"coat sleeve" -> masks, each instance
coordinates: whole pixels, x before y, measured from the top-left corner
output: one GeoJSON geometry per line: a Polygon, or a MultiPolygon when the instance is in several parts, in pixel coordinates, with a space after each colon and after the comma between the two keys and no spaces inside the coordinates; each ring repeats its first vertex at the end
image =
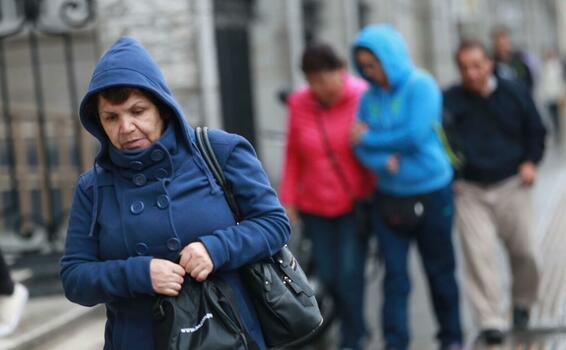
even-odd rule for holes
{"type": "Polygon", "coordinates": [[[65,252],[60,262],[61,270],[60,274],[66,297],[71,301],[86,306],[93,306],[97,304],[111,302],[120,298],[132,298],[144,294],[153,294],[149,269],[151,257],[133,257],[123,260],[116,260],[102,261],[99,257],[99,250],[98,235],[89,235],[92,217],[92,196],[88,196],[83,175],[79,179],[75,192],[70,215],[65,247],[65,252]]]}
{"type": "Polygon", "coordinates": [[[434,124],[440,122],[442,100],[442,96],[439,88],[436,83],[431,77],[427,76],[416,80],[409,88],[408,97],[405,101],[409,103],[408,109],[408,114],[405,120],[407,121],[403,126],[382,132],[374,132],[370,129],[362,136],[361,143],[362,147],[394,153],[414,150],[427,137],[434,131],[434,124]]]}
{"type": "Polygon", "coordinates": [[[300,152],[297,137],[297,128],[298,126],[296,120],[295,107],[292,102],[289,107],[290,113],[289,111],[287,138],[285,153],[285,157],[281,181],[280,193],[282,204],[289,205],[295,205],[296,201],[296,190],[298,185],[298,181],[300,173],[300,161],[299,156],[300,152]]]}
{"type": "Polygon", "coordinates": [[[272,255],[278,251],[288,241],[290,233],[290,226],[285,213],[251,145],[247,140],[240,136],[231,135],[236,139],[236,143],[223,168],[227,180],[231,182],[236,200],[242,215],[243,219],[240,223],[223,229],[215,230],[212,234],[200,237],[207,249],[213,262],[215,271],[222,270],[231,270],[272,255]]]}
{"type": "Polygon", "coordinates": [[[525,160],[538,164],[542,160],[544,152],[546,131],[539,113],[531,95],[526,89],[520,89],[521,96],[519,101],[523,102],[523,108],[525,112],[526,119],[524,128],[525,136],[525,160]]]}

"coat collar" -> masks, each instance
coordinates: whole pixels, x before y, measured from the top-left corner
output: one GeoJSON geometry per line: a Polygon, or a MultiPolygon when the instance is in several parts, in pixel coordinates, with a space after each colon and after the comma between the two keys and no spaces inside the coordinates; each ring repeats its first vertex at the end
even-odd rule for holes
{"type": "Polygon", "coordinates": [[[104,168],[118,174],[127,179],[132,180],[135,185],[140,186],[145,185],[149,181],[171,178],[175,172],[187,158],[190,151],[186,142],[179,142],[179,133],[178,128],[175,122],[171,121],[159,139],[149,147],[140,151],[122,151],[109,144],[108,149],[108,157],[103,157],[99,163],[104,168]]]}

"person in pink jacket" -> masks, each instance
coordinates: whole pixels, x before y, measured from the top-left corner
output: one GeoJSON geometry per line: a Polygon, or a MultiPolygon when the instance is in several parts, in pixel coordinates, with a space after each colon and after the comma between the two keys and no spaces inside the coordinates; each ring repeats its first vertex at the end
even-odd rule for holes
{"type": "Polygon", "coordinates": [[[350,141],[350,132],[354,123],[359,100],[366,88],[365,82],[346,73],[343,62],[328,45],[318,44],[307,48],[303,54],[301,68],[309,85],[292,93],[288,100],[289,116],[287,142],[280,197],[292,222],[301,221],[306,232],[313,242],[313,253],[317,272],[323,284],[334,296],[341,321],[341,349],[361,349],[366,332],[363,307],[364,281],[364,270],[366,254],[366,242],[357,231],[353,210],[355,200],[367,196],[373,192],[375,182],[371,174],[363,168],[354,155],[350,141]]]}

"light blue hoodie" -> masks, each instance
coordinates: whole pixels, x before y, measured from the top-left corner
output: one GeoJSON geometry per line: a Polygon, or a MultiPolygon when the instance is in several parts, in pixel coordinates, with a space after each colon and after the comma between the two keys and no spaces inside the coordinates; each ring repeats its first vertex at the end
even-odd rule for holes
{"type": "Polygon", "coordinates": [[[363,164],[377,173],[379,177],[379,190],[386,193],[403,196],[432,192],[445,186],[452,180],[453,172],[447,156],[435,129],[441,123],[442,98],[441,91],[431,75],[415,67],[409,56],[407,47],[402,35],[389,25],[370,25],[358,34],[353,46],[354,59],[356,48],[367,48],[380,60],[391,87],[388,91],[384,89],[376,83],[367,78],[356,64],[356,68],[362,77],[370,82],[370,87],[362,98],[358,113],[358,119],[367,124],[369,128],[355,147],[356,154],[363,164]],[[399,155],[400,170],[392,175],[386,168],[387,159],[393,155],[399,155]]]}

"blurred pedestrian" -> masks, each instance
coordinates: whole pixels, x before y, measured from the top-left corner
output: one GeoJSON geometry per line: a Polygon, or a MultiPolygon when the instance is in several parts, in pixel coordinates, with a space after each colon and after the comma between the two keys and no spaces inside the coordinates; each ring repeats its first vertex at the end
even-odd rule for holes
{"type": "Polygon", "coordinates": [[[3,254],[0,251],[0,337],[4,337],[13,333],[16,329],[22,317],[28,298],[28,291],[26,287],[20,283],[14,282],[10,274],[9,268],[5,261],[3,254]]]}
{"type": "Polygon", "coordinates": [[[421,255],[429,285],[432,302],[440,330],[437,335],[441,349],[460,349],[463,341],[460,320],[458,287],[455,277],[455,258],[452,239],[453,201],[452,184],[453,172],[437,131],[441,121],[442,102],[440,89],[431,75],[415,67],[409,55],[404,38],[390,25],[372,25],[363,29],[358,35],[353,46],[355,65],[362,77],[370,83],[370,88],[363,96],[358,114],[359,123],[353,129],[352,136],[359,159],[377,174],[379,179],[376,200],[378,211],[376,220],[380,254],[385,264],[385,275],[383,283],[384,296],[381,321],[386,349],[406,350],[409,346],[408,301],[411,284],[408,269],[408,256],[410,245],[415,242],[421,255]]]}
{"type": "Polygon", "coordinates": [[[540,77],[539,88],[539,96],[547,111],[552,123],[554,138],[557,144],[561,143],[562,136],[561,123],[561,110],[566,97],[566,88],[564,80],[564,72],[562,64],[557,54],[554,50],[548,50],[545,54],[540,77]]]}
{"type": "MultiPolygon", "coordinates": [[[[80,120],[87,131],[97,138],[101,146],[92,169],[79,177],[69,221],[64,255],[61,261],[61,276],[66,295],[71,301],[87,306],[104,303],[107,310],[104,349],[153,350],[155,345],[152,307],[158,295],[177,296],[184,285],[207,279],[211,274],[229,286],[250,345],[255,343],[259,349],[266,349],[261,328],[249,294],[243,286],[238,271],[240,266],[274,255],[287,241],[290,229],[284,212],[251,145],[243,137],[216,130],[210,132],[211,142],[242,215],[242,220],[237,224],[220,188],[196,145],[194,129],[188,124],[181,108],[172,95],[159,68],[140,43],[130,38],[121,38],[105,53],[96,66],[86,94],[81,103],[80,120]]],[[[201,331],[203,337],[219,336],[197,325],[194,332],[201,331]]]]}
{"type": "Polygon", "coordinates": [[[354,211],[354,202],[359,198],[365,197],[373,191],[373,179],[370,173],[364,169],[354,156],[350,141],[349,132],[354,122],[360,96],[366,88],[365,82],[346,73],[343,62],[329,45],[317,44],[305,49],[302,58],[301,68],[309,85],[292,93],[288,102],[289,112],[288,133],[281,189],[281,199],[292,222],[301,220],[306,233],[311,240],[316,271],[325,287],[333,294],[341,323],[341,349],[362,349],[362,341],[367,332],[364,317],[364,272],[366,260],[366,242],[361,234],[368,236],[369,232],[357,232],[354,211]]]}
{"type": "Polygon", "coordinates": [[[536,299],[540,276],[538,265],[537,248],[533,234],[533,216],[532,187],[537,175],[537,165],[543,156],[545,130],[531,96],[525,87],[517,82],[499,78],[493,75],[493,63],[482,43],[473,40],[463,42],[458,49],[456,58],[462,82],[445,92],[446,124],[447,133],[456,139],[464,160],[456,185],[457,224],[467,265],[467,290],[483,337],[488,344],[501,344],[504,339],[503,330],[507,329],[506,313],[503,309],[504,301],[501,285],[502,278],[498,264],[498,241],[502,240],[510,262],[513,284],[512,290],[513,324],[516,329],[526,329],[529,319],[529,311],[536,299]]]}
{"type": "Polygon", "coordinates": [[[497,27],[492,31],[493,49],[493,54],[495,62],[495,73],[498,77],[510,80],[517,80],[523,83],[531,93],[534,86],[534,80],[532,70],[527,59],[526,53],[514,49],[511,40],[508,29],[504,27],[497,27]]]}

